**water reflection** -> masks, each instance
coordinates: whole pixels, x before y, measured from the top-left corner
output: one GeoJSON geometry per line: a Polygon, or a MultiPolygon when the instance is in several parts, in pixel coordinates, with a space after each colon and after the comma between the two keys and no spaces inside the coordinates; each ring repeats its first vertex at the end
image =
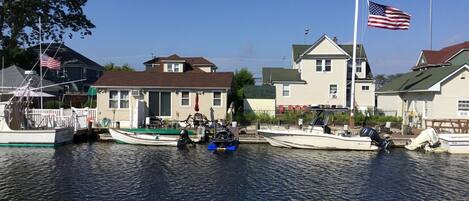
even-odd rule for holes
{"type": "Polygon", "coordinates": [[[267,145],[241,145],[238,151],[232,153],[216,154],[208,152],[203,145],[195,148],[179,149],[168,147],[135,146],[110,143],[96,143],[92,144],[68,145],[56,149],[34,148],[0,148],[0,191],[3,199],[30,200],[129,200],[176,200],[181,199],[204,200],[298,200],[325,199],[329,200],[346,199],[360,200],[425,199],[449,200],[469,198],[468,187],[469,175],[467,175],[469,156],[412,152],[396,149],[389,152],[323,151],[273,148],[267,145]]]}

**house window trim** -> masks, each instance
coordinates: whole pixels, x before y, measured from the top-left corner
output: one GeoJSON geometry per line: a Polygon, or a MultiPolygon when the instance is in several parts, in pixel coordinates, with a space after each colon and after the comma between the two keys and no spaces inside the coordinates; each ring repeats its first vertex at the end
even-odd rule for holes
{"type": "Polygon", "coordinates": [[[115,90],[113,89],[108,91],[108,98],[107,105],[108,110],[130,110],[130,98],[131,96],[130,91],[132,90],[123,90],[125,89],[119,90],[115,90]],[[121,91],[127,91],[128,93],[128,100],[127,98],[128,103],[129,103],[127,108],[121,108],[121,100],[125,100],[123,99],[121,99],[121,91]],[[110,105],[110,101],[114,99],[111,99],[110,97],[111,91],[117,91],[117,108],[112,108],[110,105]]]}
{"type": "Polygon", "coordinates": [[[212,107],[217,108],[222,108],[223,106],[223,97],[222,93],[223,95],[222,91],[213,91],[212,94],[212,107]],[[220,104],[219,106],[214,104],[215,100],[215,93],[218,92],[220,93],[220,104]]]}
{"type": "Polygon", "coordinates": [[[338,99],[339,95],[339,85],[336,83],[329,83],[327,92],[329,99],[333,99],[338,99]],[[334,96],[330,93],[331,89],[331,85],[336,85],[336,94],[335,92],[336,97],[334,98],[332,97],[334,96]]]}
{"type": "Polygon", "coordinates": [[[331,73],[333,72],[332,67],[332,61],[334,60],[330,59],[316,59],[315,72],[320,73],[331,73]],[[326,60],[330,61],[330,71],[326,71],[326,60]],[[318,67],[317,63],[319,62],[317,61],[321,61],[321,71],[318,71],[317,67],[318,67]]]}
{"type": "Polygon", "coordinates": [[[282,97],[291,97],[291,84],[286,84],[282,84],[282,97]],[[288,87],[288,96],[285,96],[284,93],[284,89],[285,85],[289,86],[288,87]]]}
{"type": "Polygon", "coordinates": [[[362,85],[361,88],[362,91],[370,91],[370,85],[362,85]],[[364,87],[367,87],[369,89],[364,89],[364,87]]]}
{"type": "Polygon", "coordinates": [[[183,90],[185,91],[180,91],[181,96],[180,99],[180,106],[183,107],[191,107],[191,92],[187,90],[183,90]],[[187,92],[188,94],[188,105],[183,105],[183,93],[184,93],[187,92]]]}
{"type": "Polygon", "coordinates": [[[182,63],[167,63],[165,64],[166,66],[166,71],[164,72],[167,72],[180,73],[184,71],[182,69],[183,67],[182,63]],[[174,71],[174,65],[177,65],[178,67],[178,71],[174,71]],[[171,71],[169,70],[171,69],[171,71]],[[171,65],[171,68],[170,67],[171,65]]]}

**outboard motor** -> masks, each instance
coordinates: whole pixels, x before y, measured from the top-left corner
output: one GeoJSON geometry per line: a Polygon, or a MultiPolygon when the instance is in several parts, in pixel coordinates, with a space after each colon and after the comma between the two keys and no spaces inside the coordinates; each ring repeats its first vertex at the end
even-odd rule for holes
{"type": "Polygon", "coordinates": [[[183,147],[187,145],[187,144],[191,144],[195,145],[193,141],[191,140],[189,136],[189,132],[185,129],[182,129],[184,130],[181,130],[180,136],[177,144],[178,147],[183,147]]]}
{"type": "Polygon", "coordinates": [[[370,137],[370,139],[380,147],[384,149],[386,149],[390,148],[391,143],[390,141],[386,139],[382,139],[379,135],[379,134],[375,129],[368,127],[363,127],[360,131],[360,136],[363,137],[370,137]]]}

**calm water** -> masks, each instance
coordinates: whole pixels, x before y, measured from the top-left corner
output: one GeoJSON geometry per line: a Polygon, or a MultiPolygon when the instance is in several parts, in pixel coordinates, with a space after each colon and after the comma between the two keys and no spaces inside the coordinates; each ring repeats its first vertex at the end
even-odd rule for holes
{"type": "Polygon", "coordinates": [[[110,143],[96,143],[92,144],[68,145],[56,149],[38,148],[0,148],[0,199],[17,200],[178,200],[184,199],[191,200],[308,200],[315,199],[338,200],[346,199],[363,200],[469,200],[469,156],[412,152],[408,152],[402,149],[395,149],[388,153],[331,151],[320,151],[274,148],[267,145],[250,145],[242,144],[237,152],[230,154],[214,154],[207,152],[205,146],[180,150],[176,148],[164,147],[134,146],[110,143]]]}

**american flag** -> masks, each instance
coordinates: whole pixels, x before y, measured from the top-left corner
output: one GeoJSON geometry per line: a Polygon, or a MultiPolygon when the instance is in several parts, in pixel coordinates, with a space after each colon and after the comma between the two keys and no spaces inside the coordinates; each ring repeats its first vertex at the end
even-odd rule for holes
{"type": "Polygon", "coordinates": [[[396,8],[379,4],[369,1],[369,9],[368,26],[388,29],[397,30],[408,30],[410,25],[410,15],[396,8]]]}
{"type": "Polygon", "coordinates": [[[57,60],[52,58],[45,54],[44,54],[41,59],[40,63],[41,67],[45,67],[51,69],[56,70],[60,69],[60,65],[61,65],[60,61],[57,60]]]}

